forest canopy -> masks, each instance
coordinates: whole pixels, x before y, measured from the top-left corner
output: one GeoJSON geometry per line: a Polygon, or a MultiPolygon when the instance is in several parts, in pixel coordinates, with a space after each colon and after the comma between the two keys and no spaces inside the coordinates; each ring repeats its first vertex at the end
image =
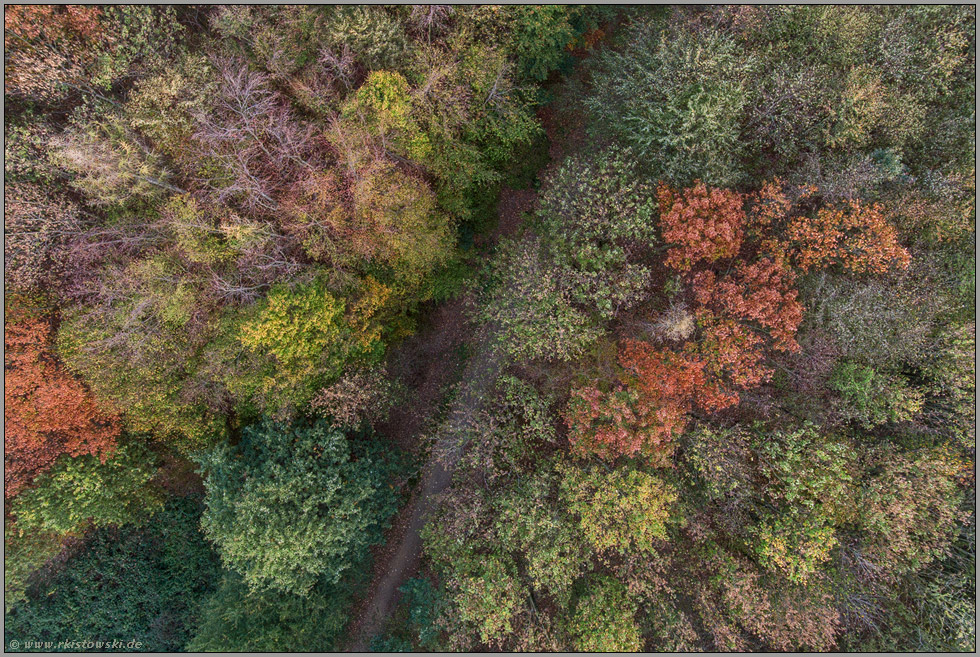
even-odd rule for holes
{"type": "Polygon", "coordinates": [[[59,640],[123,639],[146,651],[971,651],[975,649],[976,248],[976,14],[974,6],[194,5],[9,5],[4,15],[4,352],[5,650],[50,650],[59,640]]]}

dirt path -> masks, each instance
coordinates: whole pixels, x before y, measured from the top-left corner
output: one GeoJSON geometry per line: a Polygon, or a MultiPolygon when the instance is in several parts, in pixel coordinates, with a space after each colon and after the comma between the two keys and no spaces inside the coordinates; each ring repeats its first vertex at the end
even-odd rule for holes
{"type": "MultiPolygon", "coordinates": [[[[375,555],[379,562],[365,598],[355,612],[348,650],[362,652],[367,650],[372,639],[380,633],[397,604],[399,587],[419,570],[422,548],[420,532],[432,512],[438,507],[440,496],[450,485],[454,467],[465,447],[467,428],[475,421],[485,399],[500,372],[503,360],[486,336],[469,336],[465,330],[452,334],[474,350],[462,374],[460,390],[452,402],[445,420],[437,432],[437,437],[421,480],[408,504],[398,516],[385,544],[375,555]]],[[[537,175],[544,179],[563,159],[567,152],[582,145],[584,137],[583,114],[574,106],[557,107],[544,107],[537,112],[548,136],[550,161],[537,175]]],[[[498,200],[498,224],[493,233],[479,242],[488,247],[503,237],[514,237],[521,228],[523,213],[533,210],[538,196],[532,189],[517,190],[504,186],[498,200]]],[[[426,417],[418,417],[420,408],[423,416],[431,406],[415,403],[411,427],[389,427],[400,444],[417,442],[426,417]]],[[[444,325],[461,316],[463,302],[457,301],[438,311],[430,332],[437,338],[446,332],[444,325]]],[[[430,361],[429,368],[438,367],[430,359],[439,360],[442,356],[435,354],[414,354],[430,361]]],[[[587,58],[591,52],[579,52],[576,57],[587,58]]],[[[605,26],[606,33],[611,33],[615,26],[605,26]]],[[[580,68],[574,75],[583,75],[580,68]]]]}
{"type": "MultiPolygon", "coordinates": [[[[417,441],[425,427],[426,413],[434,411],[434,391],[449,378],[445,373],[450,346],[466,341],[473,352],[462,373],[460,387],[450,404],[446,418],[436,432],[437,438],[421,478],[407,506],[400,512],[388,534],[386,544],[375,553],[377,565],[365,599],[355,609],[348,650],[362,652],[367,650],[372,639],[381,632],[397,603],[399,587],[419,570],[422,549],[420,531],[439,502],[439,495],[450,485],[454,467],[463,449],[467,429],[475,420],[484,400],[500,371],[502,359],[485,335],[469,336],[462,325],[463,301],[455,301],[436,311],[430,329],[419,334],[419,350],[410,349],[401,357],[414,362],[404,365],[409,371],[423,369],[414,384],[414,402],[397,413],[381,431],[406,447],[408,442],[417,441]]],[[[514,235],[520,227],[522,213],[532,209],[537,196],[532,190],[516,190],[504,187],[498,202],[498,226],[487,242],[495,242],[501,237],[514,235]]]]}
{"type": "Polygon", "coordinates": [[[350,650],[361,652],[366,651],[372,638],[378,634],[394,609],[398,590],[402,583],[418,570],[421,558],[421,530],[432,511],[437,507],[439,494],[449,486],[454,466],[462,452],[466,429],[474,420],[488,391],[499,373],[501,359],[488,341],[482,340],[475,346],[477,351],[470,359],[464,372],[462,388],[452,403],[449,414],[438,434],[439,438],[424,472],[421,483],[409,506],[408,523],[400,533],[400,542],[387,564],[379,581],[372,582],[370,597],[355,628],[350,650]]]}

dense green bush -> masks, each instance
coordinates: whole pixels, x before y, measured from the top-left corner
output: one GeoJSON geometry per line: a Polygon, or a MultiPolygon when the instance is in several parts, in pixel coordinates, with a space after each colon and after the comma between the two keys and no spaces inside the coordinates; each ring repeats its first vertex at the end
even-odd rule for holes
{"type": "Polygon", "coordinates": [[[641,21],[631,28],[623,51],[603,51],[591,72],[595,90],[587,104],[593,117],[589,124],[599,135],[606,133],[621,143],[631,146],[654,179],[663,179],[673,184],[685,185],[698,178],[711,185],[729,186],[742,182],[745,176],[740,162],[744,145],[740,138],[742,116],[748,101],[748,83],[761,63],[741,50],[731,37],[707,29],[699,34],[686,31],[667,32],[641,21]]]}
{"type": "Polygon", "coordinates": [[[656,192],[640,173],[631,153],[613,150],[588,158],[569,157],[544,184],[536,213],[547,251],[558,268],[561,283],[569,288],[571,297],[576,303],[605,320],[635,304],[641,298],[650,279],[650,268],[638,262],[647,253],[655,240],[656,192]]]}
{"type": "Polygon", "coordinates": [[[438,621],[446,606],[445,594],[428,579],[416,577],[406,581],[399,589],[401,597],[392,619],[392,624],[386,632],[374,638],[371,644],[371,652],[439,651],[442,631],[438,621]]]}
{"type": "Polygon", "coordinates": [[[182,638],[186,641],[190,637],[185,649],[191,652],[256,652],[309,650],[314,651],[332,651],[338,649],[338,642],[348,621],[352,592],[350,584],[327,585],[321,581],[303,595],[272,590],[253,591],[239,574],[225,572],[215,593],[201,603],[198,624],[182,638]]]}
{"type": "Polygon", "coordinates": [[[5,613],[9,612],[14,605],[26,599],[26,589],[32,575],[62,551],[63,537],[55,534],[25,531],[20,531],[15,522],[5,522],[4,533],[4,568],[5,582],[4,587],[5,613]]]}
{"type": "Polygon", "coordinates": [[[57,534],[80,533],[91,527],[100,527],[144,522],[163,506],[163,491],[154,480],[157,473],[157,456],[140,442],[131,442],[118,448],[103,463],[97,456],[63,457],[49,470],[35,479],[31,488],[18,495],[12,509],[17,518],[17,526],[23,530],[57,534]]]}
{"type": "Polygon", "coordinates": [[[579,356],[601,333],[596,321],[573,304],[572,285],[564,277],[565,272],[553,262],[536,240],[503,242],[492,266],[487,300],[479,312],[480,319],[494,326],[497,330],[502,347],[510,357],[517,360],[538,358],[570,360],[579,356]]]}
{"type": "Polygon", "coordinates": [[[27,599],[14,605],[5,618],[5,642],[15,639],[54,642],[99,640],[140,641],[141,650],[154,652],[179,650],[196,624],[198,602],[214,588],[219,571],[218,558],[198,530],[197,523],[201,510],[200,501],[193,498],[173,498],[148,525],[98,529],[68,554],[65,561],[51,565],[32,580],[27,599]]]}
{"type": "Polygon", "coordinates": [[[581,652],[636,652],[643,648],[639,628],[634,618],[636,609],[622,584],[611,578],[600,577],[590,582],[589,591],[578,600],[574,614],[569,621],[569,631],[575,638],[575,647],[581,652]]]}
{"type": "Polygon", "coordinates": [[[363,441],[354,443],[323,421],[288,424],[268,420],[245,428],[237,446],[222,446],[201,457],[207,492],[202,528],[209,539],[214,542],[226,567],[239,573],[253,591],[271,590],[304,596],[320,581],[334,585],[362,560],[365,549],[380,538],[381,531],[396,508],[397,491],[394,483],[398,464],[382,455],[379,448],[363,441]]]}

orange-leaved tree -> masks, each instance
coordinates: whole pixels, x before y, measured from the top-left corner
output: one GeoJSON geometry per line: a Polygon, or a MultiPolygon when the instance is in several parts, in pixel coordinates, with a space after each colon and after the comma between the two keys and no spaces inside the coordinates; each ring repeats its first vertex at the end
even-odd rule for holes
{"type": "Polygon", "coordinates": [[[795,211],[802,202],[812,197],[817,190],[812,187],[802,187],[790,195],[781,180],[775,179],[763,185],[761,189],[750,197],[750,208],[747,215],[750,230],[761,238],[761,250],[772,255],[776,260],[792,265],[802,272],[838,265],[855,273],[885,273],[893,266],[906,270],[910,263],[909,253],[900,243],[897,229],[886,219],[884,207],[878,203],[869,204],[856,200],[824,206],[811,213],[795,211]]]}
{"type": "Polygon", "coordinates": [[[4,456],[5,469],[4,484],[5,497],[10,498],[29,485],[35,476],[48,469],[60,455],[97,455],[104,459],[115,449],[120,427],[117,417],[101,410],[86,389],[56,362],[50,350],[50,326],[35,318],[24,318],[5,325],[4,456]]]}
{"type": "Polygon", "coordinates": [[[795,336],[803,316],[803,306],[798,300],[798,291],[794,288],[795,274],[785,266],[769,258],[763,258],[750,264],[742,261],[734,265],[734,273],[730,276],[719,277],[712,271],[702,271],[692,276],[692,287],[698,306],[715,314],[753,323],[769,334],[775,347],[783,351],[794,352],[799,350],[795,336]]]}
{"type": "Polygon", "coordinates": [[[814,268],[822,268],[836,264],[855,272],[885,273],[893,265],[905,269],[911,264],[908,251],[899,244],[897,229],[886,221],[881,204],[864,204],[855,200],[844,204],[820,208],[813,219],[803,216],[793,217],[787,225],[785,238],[796,252],[795,265],[804,272],[814,268]]]}
{"type": "Polygon", "coordinates": [[[658,199],[660,207],[660,223],[663,240],[670,245],[665,263],[673,269],[683,272],[690,271],[694,265],[704,261],[711,263],[737,256],[744,237],[745,217],[742,195],[734,191],[709,187],[698,181],[693,187],[677,192],[662,183],[658,189],[658,199]]]}
{"type": "Polygon", "coordinates": [[[574,390],[566,415],[573,450],[580,454],[594,453],[606,459],[642,454],[657,466],[667,465],[675,447],[673,439],[684,430],[689,412],[705,382],[703,363],[686,355],[666,350],[656,350],[647,343],[627,340],[620,349],[619,360],[621,367],[618,384],[612,392],[604,393],[592,386],[574,390]]]}

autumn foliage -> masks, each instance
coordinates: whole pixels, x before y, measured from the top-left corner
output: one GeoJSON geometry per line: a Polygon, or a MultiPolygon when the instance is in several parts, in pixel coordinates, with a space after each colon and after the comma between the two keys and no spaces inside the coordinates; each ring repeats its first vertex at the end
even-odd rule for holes
{"type": "Polygon", "coordinates": [[[666,465],[674,450],[673,439],[683,431],[687,423],[687,415],[698,397],[705,393],[704,363],[685,354],[655,350],[649,344],[630,340],[620,348],[619,361],[622,369],[617,389],[606,394],[591,386],[573,391],[566,419],[570,428],[573,450],[581,454],[594,453],[604,458],[642,454],[657,465],[666,465]]]}
{"type": "Polygon", "coordinates": [[[851,201],[842,205],[820,208],[814,219],[801,216],[793,217],[787,224],[786,239],[796,250],[796,266],[803,271],[837,264],[854,272],[886,273],[892,264],[903,269],[908,268],[910,261],[909,252],[898,243],[897,230],[884,219],[882,206],[878,204],[863,204],[858,201],[851,201]]]}
{"type": "Polygon", "coordinates": [[[99,19],[103,11],[97,7],[37,5],[15,5],[5,9],[4,24],[4,45],[9,57],[9,69],[5,75],[5,91],[12,94],[49,99],[56,95],[57,84],[68,86],[83,84],[85,67],[91,64],[93,56],[92,45],[99,37],[99,19]]]}
{"type": "Polygon", "coordinates": [[[686,280],[698,333],[678,351],[658,350],[646,343],[628,340],[620,347],[620,380],[608,394],[590,386],[573,391],[566,418],[575,451],[611,458],[641,453],[662,465],[673,451],[671,440],[684,430],[687,416],[695,407],[711,413],[739,404],[739,392],[760,386],[772,379],[773,369],[767,364],[772,350],[795,354],[801,350],[796,338],[805,311],[795,286],[797,272],[837,264],[856,272],[885,272],[892,264],[908,267],[909,253],[898,244],[896,230],[884,220],[881,206],[856,203],[819,208],[813,217],[795,210],[818,190],[804,186],[790,196],[779,179],[766,183],[757,193],[746,195],[697,183],[679,193],[662,184],[658,190],[661,234],[668,247],[665,264],[686,280]]]}
{"type": "Polygon", "coordinates": [[[55,361],[50,351],[50,327],[41,321],[31,319],[5,326],[5,388],[4,392],[5,496],[9,498],[15,495],[31,482],[35,476],[48,469],[60,455],[97,455],[104,458],[114,450],[120,430],[117,418],[100,410],[91,395],[55,361]]]}
{"type": "Polygon", "coordinates": [[[717,314],[732,317],[742,321],[753,322],[770,334],[776,348],[789,352],[798,351],[795,335],[803,316],[803,309],[793,285],[796,276],[787,268],[767,257],[750,264],[743,262],[737,264],[732,276],[719,277],[712,271],[702,271],[692,277],[692,286],[698,305],[717,314]]]}
{"type": "Polygon", "coordinates": [[[814,186],[803,186],[791,196],[782,181],[777,178],[764,184],[760,190],[748,199],[751,205],[747,217],[751,230],[760,232],[762,250],[771,254],[776,260],[791,263],[801,272],[827,268],[836,265],[855,273],[885,273],[892,267],[907,269],[910,263],[910,254],[900,243],[897,229],[885,219],[886,209],[879,203],[863,203],[858,200],[826,205],[810,213],[801,212],[798,208],[818,191],[814,186]]]}
{"type": "Polygon", "coordinates": [[[44,35],[54,39],[77,35],[89,39],[96,38],[98,31],[98,18],[101,12],[99,8],[74,5],[61,7],[50,5],[12,5],[4,13],[5,48],[15,48],[18,41],[29,42],[44,35]]]}
{"type": "Polygon", "coordinates": [[[658,190],[661,229],[664,241],[671,244],[666,262],[669,267],[684,272],[703,261],[711,263],[737,255],[743,241],[745,218],[742,195],[734,191],[707,187],[704,183],[698,182],[693,187],[677,192],[662,184],[658,190]]]}
{"type": "Polygon", "coordinates": [[[885,273],[892,264],[907,269],[910,255],[898,242],[896,229],[885,221],[881,206],[852,202],[842,206],[826,206],[808,214],[798,208],[818,191],[807,185],[789,194],[780,179],[767,182],[757,193],[746,196],[705,187],[701,182],[678,194],[661,185],[661,228],[665,240],[671,245],[665,264],[688,277],[701,339],[686,345],[685,351],[703,363],[709,402],[701,406],[717,410],[738,403],[737,390],[755,387],[769,380],[772,372],[766,365],[768,349],[796,354],[800,349],[795,337],[803,318],[804,309],[795,286],[797,272],[838,265],[855,272],[885,273]],[[745,236],[754,257],[738,256],[745,236]]]}
{"type": "Polygon", "coordinates": [[[976,651],[976,249],[976,10],[974,6],[783,5],[625,8],[611,5],[23,4],[4,7],[5,635],[53,645],[67,637],[125,637],[149,651],[484,652],[976,651]],[[444,489],[436,498],[411,494],[418,481],[444,489]],[[392,519],[425,519],[389,532],[392,519]]]}

